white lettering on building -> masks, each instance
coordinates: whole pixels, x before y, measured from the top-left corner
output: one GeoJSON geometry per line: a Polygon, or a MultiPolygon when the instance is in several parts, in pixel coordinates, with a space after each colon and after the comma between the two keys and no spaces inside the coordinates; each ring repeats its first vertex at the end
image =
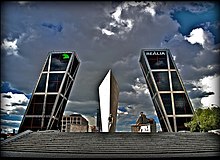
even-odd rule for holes
{"type": "Polygon", "coordinates": [[[148,55],[166,55],[166,51],[145,51],[145,54],[148,55]]]}

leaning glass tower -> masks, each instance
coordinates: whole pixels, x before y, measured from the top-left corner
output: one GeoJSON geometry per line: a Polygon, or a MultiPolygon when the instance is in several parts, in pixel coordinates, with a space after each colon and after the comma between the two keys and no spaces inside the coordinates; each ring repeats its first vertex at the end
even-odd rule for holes
{"type": "Polygon", "coordinates": [[[18,133],[22,132],[28,129],[33,131],[42,130],[55,130],[60,129],[60,122],[67,103],[68,98],[74,82],[76,77],[76,74],[80,64],[79,58],[75,52],[50,52],[47,57],[46,61],[43,67],[38,80],[36,86],[33,91],[32,96],[30,100],[23,118],[18,133]]]}
{"type": "Polygon", "coordinates": [[[183,123],[189,122],[193,116],[194,111],[191,103],[177,68],[170,52],[168,49],[141,49],[141,55],[139,60],[141,68],[143,72],[147,85],[149,89],[152,100],[163,131],[173,132],[177,132],[181,130],[187,130],[183,123]]]}

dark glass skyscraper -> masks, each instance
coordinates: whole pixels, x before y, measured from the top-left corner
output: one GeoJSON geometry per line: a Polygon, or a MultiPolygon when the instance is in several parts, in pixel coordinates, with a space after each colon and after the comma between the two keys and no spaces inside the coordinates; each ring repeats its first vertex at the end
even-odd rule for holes
{"type": "Polygon", "coordinates": [[[20,126],[19,133],[28,129],[33,131],[42,130],[60,129],[60,124],[62,117],[71,89],[76,77],[76,74],[80,64],[80,62],[75,52],[50,52],[43,67],[41,72],[36,86],[33,92],[20,126]]]}
{"type": "Polygon", "coordinates": [[[183,124],[190,121],[193,115],[194,111],[189,98],[182,81],[180,75],[169,50],[167,49],[142,49],[140,59],[139,61],[148,87],[150,92],[151,97],[160,122],[161,127],[163,131],[176,132],[182,130],[188,130],[183,124]]]}

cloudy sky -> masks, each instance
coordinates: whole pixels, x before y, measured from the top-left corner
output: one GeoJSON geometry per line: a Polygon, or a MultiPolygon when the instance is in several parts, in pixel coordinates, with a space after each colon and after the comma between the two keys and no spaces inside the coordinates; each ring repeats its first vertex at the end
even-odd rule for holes
{"type": "Polygon", "coordinates": [[[73,112],[81,113],[91,121],[90,124],[95,123],[96,112],[99,105],[98,98],[98,87],[109,69],[112,69],[114,75],[118,83],[120,89],[117,131],[130,131],[130,125],[134,124],[140,111],[144,111],[149,118],[153,118],[158,121],[140,66],[138,62],[141,48],[169,48],[174,58],[194,107],[194,108],[207,107],[212,104],[219,105],[220,57],[219,53],[220,49],[219,26],[220,28],[219,7],[219,3],[215,2],[161,2],[157,1],[153,2],[127,2],[96,1],[92,2],[5,2],[1,4],[1,128],[5,131],[11,131],[14,127],[17,131],[23,115],[30,98],[47,55],[51,51],[75,51],[79,56],[81,64],[64,114],[69,114],[73,112]]]}

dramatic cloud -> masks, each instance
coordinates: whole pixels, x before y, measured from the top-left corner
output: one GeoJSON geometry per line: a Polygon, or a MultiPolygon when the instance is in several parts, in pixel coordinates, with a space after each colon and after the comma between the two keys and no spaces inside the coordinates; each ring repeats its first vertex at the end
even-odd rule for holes
{"type": "Polygon", "coordinates": [[[114,35],[114,33],[106,29],[101,29],[102,33],[103,34],[110,35],[114,35]]]}
{"type": "Polygon", "coordinates": [[[17,39],[11,41],[6,39],[4,39],[2,44],[1,47],[3,49],[6,51],[7,55],[11,55],[18,56],[18,52],[17,39]]]}
{"type": "Polygon", "coordinates": [[[10,92],[6,93],[1,93],[1,112],[7,113],[8,114],[12,114],[14,113],[18,115],[23,115],[29,101],[29,99],[23,94],[14,94],[10,92]],[[7,98],[10,97],[12,98],[7,98]]]}
{"type": "Polygon", "coordinates": [[[192,44],[198,43],[202,45],[204,45],[205,40],[204,33],[203,29],[202,28],[199,28],[192,30],[192,32],[191,32],[189,37],[186,37],[184,38],[192,44]]]}
{"type": "Polygon", "coordinates": [[[208,93],[215,93],[210,95],[212,96],[204,96],[201,100],[201,104],[202,102],[203,106],[210,106],[212,104],[218,105],[219,107],[220,101],[220,95],[219,90],[220,86],[219,85],[220,80],[220,76],[216,76],[217,75],[213,76],[209,76],[204,78],[199,81],[203,89],[203,90],[208,91],[210,92],[208,93]]]}
{"type": "Polygon", "coordinates": [[[192,44],[193,44],[197,43],[202,45],[204,47],[202,48],[208,47],[207,44],[208,46],[211,42],[213,40],[209,37],[213,37],[209,32],[205,32],[202,28],[197,28],[193,30],[191,31],[193,32],[191,32],[189,37],[186,37],[185,35],[185,39],[192,44]]]}
{"type": "Polygon", "coordinates": [[[126,38],[122,36],[125,35],[123,34],[130,32],[133,27],[134,23],[133,25],[134,20],[132,19],[123,19],[122,16],[122,12],[123,10],[126,11],[128,6],[126,5],[128,4],[124,3],[123,4],[118,6],[115,11],[107,15],[112,19],[110,23],[106,25],[106,28],[101,28],[102,34],[110,35],[114,35],[119,38],[126,38]]]}
{"type": "Polygon", "coordinates": [[[1,111],[5,113],[10,112],[20,114],[32,92],[36,84],[43,65],[49,51],[76,51],[81,62],[66,108],[66,112],[75,112],[80,113],[89,117],[95,117],[97,109],[99,105],[98,88],[101,82],[109,69],[112,69],[114,75],[118,83],[120,91],[119,98],[118,120],[117,131],[130,131],[130,125],[134,123],[140,111],[144,111],[148,116],[156,117],[155,110],[139,64],[140,50],[143,48],[167,48],[171,51],[193,104],[198,107],[207,106],[213,103],[219,105],[219,92],[215,90],[219,87],[218,81],[220,67],[219,62],[219,32],[218,5],[213,2],[116,2],[59,2],[55,3],[47,2],[32,2],[28,3],[22,2],[6,2],[2,4],[1,29],[1,70],[2,80],[5,87],[1,88],[3,101],[1,111]],[[24,96],[19,103],[16,93],[24,96]],[[203,83],[207,78],[209,80],[203,83]]]}
{"type": "Polygon", "coordinates": [[[11,95],[3,95],[3,98],[12,98],[11,95]]]}
{"type": "Polygon", "coordinates": [[[214,95],[214,92],[206,92],[196,89],[192,91],[189,93],[190,98],[194,99],[195,98],[199,98],[208,97],[210,95],[214,95]]]}
{"type": "Polygon", "coordinates": [[[28,96],[19,91],[14,88],[12,88],[8,82],[5,82],[1,84],[1,126],[2,131],[7,133],[8,132],[12,132],[14,128],[16,132],[17,132],[21,122],[23,116],[27,107],[29,101],[28,96]]]}

